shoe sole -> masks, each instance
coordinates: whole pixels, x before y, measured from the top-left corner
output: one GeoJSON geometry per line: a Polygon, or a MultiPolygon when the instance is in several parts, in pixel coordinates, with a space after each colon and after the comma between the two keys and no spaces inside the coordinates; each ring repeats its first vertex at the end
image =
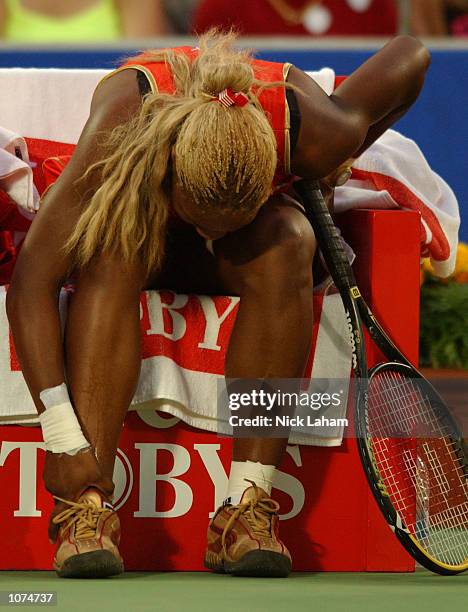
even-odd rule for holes
{"type": "Polygon", "coordinates": [[[54,566],[59,577],[70,578],[101,578],[108,577],[120,574],[124,572],[124,566],[122,561],[115,557],[113,553],[107,550],[98,550],[70,556],[60,568],[54,566]]]}
{"type": "Polygon", "coordinates": [[[234,576],[255,577],[287,577],[291,571],[291,560],[286,556],[277,552],[261,550],[252,550],[243,555],[239,561],[233,562],[223,561],[220,556],[210,551],[206,553],[204,563],[207,568],[218,573],[227,573],[234,576]]]}

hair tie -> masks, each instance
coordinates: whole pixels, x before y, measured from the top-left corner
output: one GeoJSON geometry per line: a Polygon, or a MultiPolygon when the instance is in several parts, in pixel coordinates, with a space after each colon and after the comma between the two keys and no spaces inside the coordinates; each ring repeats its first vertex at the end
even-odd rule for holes
{"type": "Polygon", "coordinates": [[[248,104],[249,100],[248,96],[242,92],[234,92],[231,88],[227,88],[217,94],[218,95],[212,99],[219,102],[226,108],[233,106],[237,106],[242,107],[248,104]]]}

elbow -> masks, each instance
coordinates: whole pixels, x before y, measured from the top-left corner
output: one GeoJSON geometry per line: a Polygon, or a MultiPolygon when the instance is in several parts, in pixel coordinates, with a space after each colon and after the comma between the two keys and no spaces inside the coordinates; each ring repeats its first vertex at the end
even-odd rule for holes
{"type": "Polygon", "coordinates": [[[397,36],[395,40],[399,47],[400,53],[399,71],[401,80],[408,85],[401,90],[407,92],[402,105],[407,106],[413,104],[418,97],[424,84],[425,76],[429,68],[431,61],[431,56],[427,47],[418,39],[408,35],[397,36]]]}
{"type": "Polygon", "coordinates": [[[417,39],[412,39],[415,41],[414,60],[417,70],[424,76],[428,69],[431,63],[431,55],[429,50],[421,41],[417,39]]]}
{"type": "Polygon", "coordinates": [[[431,62],[431,55],[429,49],[418,39],[409,35],[401,35],[396,39],[402,47],[405,55],[410,66],[412,66],[415,71],[424,74],[427,72],[431,62]]]}
{"type": "Polygon", "coordinates": [[[21,291],[19,290],[12,284],[8,289],[6,296],[6,312],[9,323],[12,330],[18,318],[18,314],[20,310],[21,298],[21,291]]]}
{"type": "Polygon", "coordinates": [[[420,64],[423,69],[427,70],[430,64],[431,58],[430,52],[421,40],[410,35],[399,35],[392,40],[392,44],[397,45],[403,52],[405,56],[420,64]]]}
{"type": "Polygon", "coordinates": [[[22,273],[16,269],[6,295],[6,312],[9,323],[13,333],[16,327],[24,324],[25,317],[35,309],[40,301],[45,287],[43,283],[39,283],[29,272],[22,271],[22,273]]]}
{"type": "Polygon", "coordinates": [[[25,241],[22,247],[16,263],[12,279],[6,294],[6,314],[13,333],[20,330],[37,313],[42,314],[49,304],[57,303],[58,298],[63,279],[54,274],[37,253],[31,254],[28,250],[28,246],[25,241]]]}
{"type": "Polygon", "coordinates": [[[15,270],[11,283],[6,294],[6,314],[11,327],[13,328],[18,321],[20,321],[21,315],[26,308],[26,301],[31,293],[27,291],[27,280],[15,270]]]}
{"type": "Polygon", "coordinates": [[[417,99],[424,85],[425,77],[431,62],[431,57],[429,51],[421,42],[413,57],[412,76],[410,87],[409,100],[411,104],[417,99]]]}

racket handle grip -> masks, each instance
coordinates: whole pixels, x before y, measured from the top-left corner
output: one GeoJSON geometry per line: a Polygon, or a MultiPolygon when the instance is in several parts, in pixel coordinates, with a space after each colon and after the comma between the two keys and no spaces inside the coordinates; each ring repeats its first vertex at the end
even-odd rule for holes
{"type": "Polygon", "coordinates": [[[306,215],[314,230],[318,243],[335,284],[340,291],[347,291],[356,285],[354,274],[342,244],[342,240],[327,207],[320,189],[319,182],[302,179],[294,184],[295,189],[301,197],[305,209],[306,215]]]}

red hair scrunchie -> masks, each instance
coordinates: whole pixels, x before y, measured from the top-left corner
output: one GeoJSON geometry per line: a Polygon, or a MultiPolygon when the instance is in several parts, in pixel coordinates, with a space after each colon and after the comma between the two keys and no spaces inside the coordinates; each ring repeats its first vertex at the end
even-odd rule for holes
{"type": "Polygon", "coordinates": [[[248,104],[249,100],[248,96],[242,92],[234,92],[231,88],[227,88],[217,94],[219,95],[213,99],[219,102],[226,108],[233,106],[237,106],[242,107],[248,104]]]}

